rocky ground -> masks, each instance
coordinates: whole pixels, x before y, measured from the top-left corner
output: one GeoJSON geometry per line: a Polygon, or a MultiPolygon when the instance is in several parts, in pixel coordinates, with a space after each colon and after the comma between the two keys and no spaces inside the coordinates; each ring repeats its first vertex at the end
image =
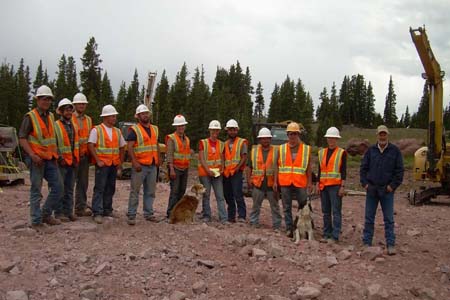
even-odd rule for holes
{"type": "MultiPolygon", "coordinates": [[[[409,183],[407,179],[405,184],[396,196],[397,256],[387,256],[385,250],[383,224],[380,210],[377,219],[374,247],[363,250],[360,238],[363,226],[364,196],[345,197],[343,203],[343,230],[341,243],[333,245],[316,241],[295,244],[283,234],[271,230],[270,209],[266,200],[262,210],[262,228],[256,229],[246,224],[219,225],[218,221],[206,224],[198,222],[194,225],[171,225],[164,222],[156,223],[146,222],[139,214],[137,226],[127,226],[125,217],[129,188],[129,181],[118,181],[114,205],[117,217],[108,219],[103,225],[96,225],[88,216],[76,222],[48,228],[46,233],[33,231],[27,224],[29,215],[28,200],[29,181],[24,186],[3,187],[0,196],[0,300],[33,299],[279,299],[450,299],[450,201],[439,198],[440,204],[417,207],[408,206],[406,195],[409,183]]],[[[159,182],[155,207],[159,218],[163,219],[168,197],[169,186],[159,182]]],[[[319,201],[313,203],[315,213],[316,237],[319,240],[322,225],[319,201]]],[[[347,186],[357,188],[356,170],[352,170],[352,178],[347,186]]],[[[248,211],[252,204],[251,198],[246,198],[248,211]]],[[[212,195],[213,213],[217,214],[212,195]]],[[[191,183],[196,179],[191,175],[191,183]]]]}

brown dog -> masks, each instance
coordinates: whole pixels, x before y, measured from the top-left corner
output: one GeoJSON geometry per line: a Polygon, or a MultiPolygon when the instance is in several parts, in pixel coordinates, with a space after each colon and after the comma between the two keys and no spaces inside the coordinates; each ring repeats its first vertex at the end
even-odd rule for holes
{"type": "Polygon", "coordinates": [[[191,191],[195,196],[185,194],[178,202],[174,207],[171,212],[169,220],[170,224],[182,223],[186,224],[193,223],[196,210],[200,200],[205,191],[205,189],[202,184],[196,184],[192,186],[191,191]]]}

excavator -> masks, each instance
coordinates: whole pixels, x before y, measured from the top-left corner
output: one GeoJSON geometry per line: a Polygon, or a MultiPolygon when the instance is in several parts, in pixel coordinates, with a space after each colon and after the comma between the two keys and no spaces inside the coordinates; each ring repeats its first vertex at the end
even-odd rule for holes
{"type": "Polygon", "coordinates": [[[411,205],[416,205],[429,203],[433,199],[440,195],[450,195],[450,143],[446,143],[445,138],[445,131],[443,125],[443,81],[445,73],[441,68],[433,53],[424,27],[420,27],[416,29],[410,28],[410,34],[413,42],[416,48],[425,71],[422,75],[429,87],[429,116],[427,140],[427,146],[419,148],[414,155],[414,160],[413,177],[416,182],[422,182],[417,190],[414,188],[410,190],[408,198],[411,205]]]}

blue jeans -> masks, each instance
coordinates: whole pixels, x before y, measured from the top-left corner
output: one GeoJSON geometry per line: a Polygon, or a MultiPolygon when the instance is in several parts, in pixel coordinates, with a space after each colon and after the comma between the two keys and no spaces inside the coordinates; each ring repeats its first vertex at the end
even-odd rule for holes
{"type": "Polygon", "coordinates": [[[89,158],[87,155],[81,158],[80,157],[80,161],[75,171],[75,179],[76,183],[75,194],[75,210],[79,212],[83,212],[87,206],[87,192],[89,180],[89,158]]]}
{"type": "Polygon", "coordinates": [[[155,198],[156,187],[157,171],[157,167],[154,165],[147,166],[145,165],[141,165],[142,169],[139,173],[132,167],[129,199],[127,216],[133,218],[136,216],[139,199],[139,194],[142,185],[143,187],[143,207],[144,217],[150,217],[153,213],[153,205],[155,198]]]}
{"type": "Polygon", "coordinates": [[[321,204],[323,216],[323,234],[324,238],[332,238],[335,240],[339,240],[339,235],[341,230],[342,216],[342,197],[338,196],[338,194],[340,187],[339,185],[334,185],[332,186],[327,186],[320,192],[321,200],[321,204]]]}
{"type": "Polygon", "coordinates": [[[302,208],[306,204],[306,200],[307,196],[306,188],[302,188],[296,187],[293,184],[289,186],[281,186],[281,192],[283,208],[285,219],[286,230],[292,230],[293,225],[292,212],[292,205],[293,195],[297,199],[298,203],[298,209],[302,208]]]}
{"type": "Polygon", "coordinates": [[[211,219],[211,215],[210,198],[211,187],[213,187],[217,203],[218,212],[219,216],[219,221],[223,222],[227,221],[227,215],[225,205],[225,201],[223,191],[222,176],[217,177],[201,176],[198,178],[207,191],[203,194],[202,205],[202,217],[206,219],[211,219]]]}
{"type": "Polygon", "coordinates": [[[56,206],[62,194],[62,184],[56,160],[44,160],[42,165],[38,166],[31,161],[31,158],[27,157],[27,163],[30,169],[30,179],[31,183],[30,194],[30,215],[32,224],[40,224],[43,218],[51,216],[53,210],[56,206]],[[48,182],[49,192],[42,208],[42,216],[41,211],[40,202],[43,197],[41,192],[43,179],[44,179],[48,182]]]}
{"type": "Polygon", "coordinates": [[[238,218],[242,219],[246,219],[246,206],[243,195],[243,186],[242,171],[238,171],[233,175],[229,177],[224,177],[223,180],[224,195],[227,205],[228,217],[228,221],[235,222],[236,214],[236,206],[237,208],[238,218]]]}
{"type": "Polygon", "coordinates": [[[385,231],[385,237],[387,246],[395,246],[394,219],[394,192],[388,193],[381,189],[377,189],[371,186],[370,185],[366,195],[365,218],[365,224],[363,232],[363,236],[362,240],[365,245],[372,245],[372,241],[374,232],[374,225],[377,208],[380,201],[383,214],[385,231]]]}
{"type": "Polygon", "coordinates": [[[281,225],[281,221],[282,219],[278,202],[278,199],[275,199],[273,190],[269,189],[265,192],[257,187],[253,187],[252,192],[253,203],[253,207],[250,216],[250,224],[254,225],[259,224],[260,209],[266,193],[271,208],[272,220],[272,225],[274,229],[279,229],[281,225]]]}
{"type": "Polygon", "coordinates": [[[117,171],[117,167],[113,165],[102,167],[95,166],[95,179],[94,192],[92,202],[92,210],[94,216],[101,215],[106,216],[111,215],[113,210],[112,206],[113,198],[115,191],[117,171]]]}
{"type": "Polygon", "coordinates": [[[171,187],[169,198],[167,212],[167,218],[171,217],[170,216],[170,213],[173,208],[183,196],[185,193],[187,185],[188,175],[188,169],[183,170],[175,169],[176,178],[174,179],[170,179],[170,189],[171,187]]]}
{"type": "Polygon", "coordinates": [[[68,216],[73,214],[73,193],[75,180],[75,168],[71,166],[63,166],[65,167],[60,166],[59,168],[61,179],[63,182],[63,193],[61,196],[60,200],[56,206],[55,211],[55,215],[59,216],[63,215],[68,216]]]}

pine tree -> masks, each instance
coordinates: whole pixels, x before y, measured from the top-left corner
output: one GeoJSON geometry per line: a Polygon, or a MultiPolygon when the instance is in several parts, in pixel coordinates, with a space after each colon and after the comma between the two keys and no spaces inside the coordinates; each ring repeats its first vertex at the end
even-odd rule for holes
{"type": "Polygon", "coordinates": [[[299,116],[295,115],[294,107],[295,97],[295,89],[294,80],[293,82],[288,75],[283,83],[280,87],[279,96],[280,106],[281,104],[280,113],[281,121],[288,120],[292,120],[300,123],[299,116]]]}
{"type": "Polygon", "coordinates": [[[100,58],[100,54],[97,53],[98,46],[96,42],[94,37],[91,37],[86,46],[85,51],[81,59],[82,63],[82,69],[80,73],[80,76],[82,91],[88,98],[90,109],[95,109],[93,106],[95,101],[96,105],[99,100],[101,93],[101,69],[100,65],[102,61],[100,58]]]}
{"type": "Polygon", "coordinates": [[[418,128],[422,128],[424,129],[428,128],[429,100],[429,88],[427,83],[425,82],[423,90],[423,94],[420,101],[417,113],[413,114],[411,118],[411,127],[418,128]]]}
{"type": "Polygon", "coordinates": [[[6,63],[2,63],[0,67],[0,107],[3,109],[0,109],[0,124],[13,125],[14,117],[12,117],[15,113],[14,108],[12,105],[14,101],[15,95],[15,86],[16,84],[14,76],[14,67],[6,63]]]}
{"type": "Polygon", "coordinates": [[[171,125],[173,120],[174,114],[172,113],[170,101],[169,96],[169,83],[166,74],[165,69],[161,76],[160,82],[158,84],[155,91],[155,96],[153,100],[152,106],[153,116],[153,123],[159,126],[160,132],[160,142],[164,142],[164,138],[172,129],[171,125]]]}
{"type": "MultiPolygon", "coordinates": [[[[443,124],[445,129],[450,129],[450,102],[446,107],[443,114],[443,124]]],[[[447,137],[448,139],[448,136],[447,137]]]]}
{"type": "Polygon", "coordinates": [[[65,74],[66,82],[66,97],[73,100],[73,96],[79,91],[78,87],[77,78],[76,63],[73,57],[69,56],[67,59],[66,70],[66,76],[65,74]]]}
{"type": "Polygon", "coordinates": [[[389,84],[388,93],[386,97],[384,113],[383,119],[386,126],[390,127],[394,127],[397,123],[397,118],[395,106],[396,106],[396,95],[394,89],[392,78],[392,75],[390,78],[389,84]]]}
{"type": "Polygon", "coordinates": [[[36,73],[34,82],[33,83],[33,93],[35,94],[36,89],[42,85],[44,84],[44,72],[43,67],[42,60],[40,60],[36,73]]]}
{"type": "Polygon", "coordinates": [[[262,82],[258,82],[256,90],[255,104],[254,115],[256,122],[262,122],[264,117],[264,102],[263,89],[261,83],[262,82]]]}
{"type": "Polygon", "coordinates": [[[222,67],[218,67],[216,71],[216,75],[212,85],[212,89],[210,101],[210,112],[208,116],[210,120],[216,119],[220,121],[227,118],[226,113],[227,115],[225,103],[226,104],[228,100],[231,106],[232,104],[232,97],[228,83],[229,79],[228,71],[222,67]]]}
{"type": "Polygon", "coordinates": [[[363,127],[370,128],[374,128],[375,118],[375,97],[373,93],[373,89],[370,80],[367,89],[367,91],[365,105],[366,105],[362,122],[363,127]]]}
{"type": "Polygon", "coordinates": [[[28,67],[25,67],[24,63],[24,59],[22,58],[18,69],[15,75],[15,96],[10,103],[10,122],[9,124],[18,129],[21,123],[24,114],[28,111],[30,88],[30,83],[29,72],[27,73],[28,67]]]}
{"type": "Polygon", "coordinates": [[[119,119],[123,121],[131,121],[135,120],[135,110],[139,104],[139,83],[137,69],[135,70],[132,81],[128,87],[127,94],[125,101],[122,106],[118,107],[119,111],[119,119]]]}
{"type": "Polygon", "coordinates": [[[339,112],[339,108],[337,92],[335,82],[333,82],[331,90],[330,99],[329,97],[330,107],[330,111],[331,117],[333,121],[334,126],[333,124],[332,126],[342,129],[342,121],[339,112]]]}
{"type": "Polygon", "coordinates": [[[171,87],[169,94],[170,102],[172,106],[171,109],[175,115],[178,114],[186,114],[186,108],[187,98],[189,93],[190,87],[190,83],[187,78],[188,74],[186,63],[184,63],[181,68],[179,72],[177,73],[175,81],[171,87]]]}
{"type": "Polygon", "coordinates": [[[269,123],[273,123],[279,121],[281,121],[280,104],[279,91],[280,89],[277,83],[276,83],[274,87],[273,91],[271,95],[271,101],[269,106],[268,115],[268,121],[269,123]]]}
{"type": "Polygon", "coordinates": [[[409,127],[411,124],[411,117],[409,112],[409,108],[407,105],[406,110],[404,115],[403,124],[405,128],[409,128],[409,127]]]}
{"type": "Polygon", "coordinates": [[[324,88],[319,97],[321,103],[316,112],[316,116],[319,124],[316,133],[316,137],[315,144],[320,147],[324,147],[327,145],[326,138],[324,138],[326,131],[329,127],[334,126],[334,121],[332,118],[332,113],[331,109],[332,109],[326,88],[324,88]]]}
{"type": "Polygon", "coordinates": [[[55,83],[55,88],[53,91],[55,98],[55,102],[57,102],[66,97],[70,98],[70,95],[67,95],[66,70],[67,61],[65,55],[63,54],[60,59],[58,64],[58,68],[57,77],[55,83]]]}
{"type": "Polygon", "coordinates": [[[341,85],[340,91],[339,94],[339,110],[341,118],[343,124],[351,124],[353,123],[352,110],[352,106],[350,94],[350,80],[348,76],[345,76],[341,85]]]}
{"type": "Polygon", "coordinates": [[[109,78],[107,73],[105,70],[105,72],[102,79],[101,88],[101,95],[99,100],[98,103],[99,108],[104,106],[108,104],[114,104],[114,96],[109,78]]]}

